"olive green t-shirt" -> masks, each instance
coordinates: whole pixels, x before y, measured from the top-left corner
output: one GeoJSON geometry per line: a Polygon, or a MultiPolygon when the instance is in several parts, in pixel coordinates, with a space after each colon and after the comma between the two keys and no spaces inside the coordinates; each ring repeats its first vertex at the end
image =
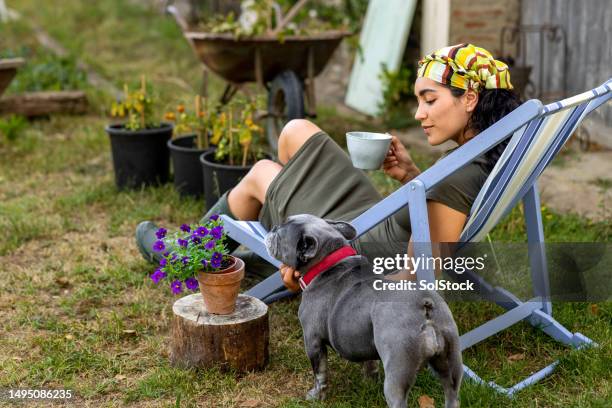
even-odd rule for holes
{"type": "MultiPolygon", "coordinates": [[[[465,214],[469,216],[471,207],[485,182],[489,174],[486,164],[486,159],[481,156],[453,174],[447,177],[427,192],[426,196],[428,200],[436,201],[465,214]]],[[[456,148],[448,151],[441,157],[444,157],[453,152],[456,148]]]]}
{"type": "MultiPolygon", "coordinates": [[[[469,216],[471,207],[485,182],[489,174],[486,164],[486,159],[481,156],[476,159],[472,162],[441,181],[426,193],[427,200],[438,202],[469,216]]],[[[408,211],[398,211],[393,217],[395,221],[405,230],[410,231],[410,219],[408,211]]],[[[453,148],[443,154],[442,158],[453,152],[457,148],[453,148]]]]}

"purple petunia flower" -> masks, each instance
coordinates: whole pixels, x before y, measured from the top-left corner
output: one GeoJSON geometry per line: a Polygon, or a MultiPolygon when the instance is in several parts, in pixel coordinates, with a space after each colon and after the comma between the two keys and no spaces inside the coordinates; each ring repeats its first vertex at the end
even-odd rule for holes
{"type": "Polygon", "coordinates": [[[180,228],[181,231],[186,232],[190,232],[191,230],[190,226],[186,224],[182,224],[180,228]]]}
{"type": "Polygon", "coordinates": [[[208,263],[209,262],[205,259],[204,258],[201,262],[204,267],[207,267],[208,263]]]}
{"type": "Polygon", "coordinates": [[[213,253],[210,263],[213,268],[218,268],[221,266],[222,258],[222,254],[218,252],[214,252],[216,253],[213,253]]]}
{"type": "Polygon", "coordinates": [[[208,230],[208,229],[202,226],[196,229],[195,234],[199,236],[199,237],[203,237],[207,235],[209,231],[208,230]]]}
{"type": "Polygon", "coordinates": [[[171,283],[171,289],[174,294],[180,294],[182,291],[182,284],[180,280],[176,280],[171,283]]]}
{"type": "Polygon", "coordinates": [[[210,216],[209,219],[215,221],[219,218],[219,215],[218,214],[214,214],[210,216]]]}
{"type": "Polygon", "coordinates": [[[182,257],[182,260],[181,260],[184,265],[187,265],[189,262],[190,258],[187,256],[182,257]]]}
{"type": "Polygon", "coordinates": [[[177,259],[177,258],[176,254],[172,254],[171,261],[171,262],[175,262],[177,259]]]}
{"type": "Polygon", "coordinates": [[[192,243],[197,244],[195,245],[199,245],[201,242],[201,238],[200,238],[196,236],[192,236],[191,239],[192,243]]]}
{"type": "Polygon", "coordinates": [[[160,240],[159,240],[154,243],[153,248],[154,251],[159,252],[163,251],[165,248],[164,242],[160,240]]]}
{"type": "Polygon", "coordinates": [[[194,291],[199,287],[198,282],[195,278],[191,277],[185,280],[185,286],[189,289],[194,291]]]}
{"type": "Polygon", "coordinates": [[[177,243],[179,246],[186,247],[188,246],[188,241],[180,238],[177,241],[177,243]]]}
{"type": "Polygon", "coordinates": [[[156,269],[154,273],[150,275],[150,277],[153,281],[154,283],[158,284],[162,279],[166,277],[166,273],[165,273],[159,269],[156,269]]]}
{"type": "Polygon", "coordinates": [[[155,234],[156,236],[159,240],[163,239],[166,235],[167,231],[165,228],[159,228],[156,232],[155,234]]]}
{"type": "Polygon", "coordinates": [[[222,235],[223,227],[221,226],[216,226],[211,230],[211,234],[216,240],[221,239],[222,235]]]}
{"type": "Polygon", "coordinates": [[[159,264],[161,267],[165,267],[167,264],[167,260],[166,258],[162,258],[159,262],[159,264]]]}
{"type": "Polygon", "coordinates": [[[205,249],[211,250],[210,249],[214,248],[215,244],[216,244],[215,240],[209,240],[205,245],[205,249]]]}

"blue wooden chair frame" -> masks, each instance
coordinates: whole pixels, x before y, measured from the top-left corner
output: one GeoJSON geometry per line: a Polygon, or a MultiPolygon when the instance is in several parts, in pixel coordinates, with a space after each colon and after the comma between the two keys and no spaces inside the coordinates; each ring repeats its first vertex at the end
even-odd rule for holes
{"type": "MultiPolygon", "coordinates": [[[[388,217],[408,206],[410,215],[415,256],[432,256],[426,202],[426,192],[451,174],[465,166],[507,138],[511,137],[507,147],[489,176],[475,202],[459,243],[478,242],[522,199],[528,238],[528,250],[534,297],[525,303],[501,287],[493,287],[471,270],[461,275],[452,274],[454,279],[475,281],[479,294],[505,308],[507,312],[462,335],[461,346],[463,350],[523,320],[528,322],[561,343],[578,348],[594,343],[581,333],[572,333],[552,317],[548,277],[544,247],[545,243],[537,182],[539,176],[569,138],[585,116],[612,98],[612,78],[599,87],[571,98],[544,106],[537,100],[529,100],[479,135],[479,143],[467,143],[363,213],[351,222],[360,236],[388,217]]],[[[231,237],[279,268],[280,263],[266,252],[263,240],[266,232],[260,223],[236,221],[224,216],[226,229],[231,237]]],[[[486,382],[464,364],[464,372],[467,377],[509,396],[551,374],[558,363],[558,360],[511,387],[505,388],[493,382],[486,382]]],[[[245,293],[270,303],[293,293],[285,290],[279,274],[274,274],[245,293]]],[[[418,280],[435,281],[433,269],[421,268],[416,271],[418,280]]]]}

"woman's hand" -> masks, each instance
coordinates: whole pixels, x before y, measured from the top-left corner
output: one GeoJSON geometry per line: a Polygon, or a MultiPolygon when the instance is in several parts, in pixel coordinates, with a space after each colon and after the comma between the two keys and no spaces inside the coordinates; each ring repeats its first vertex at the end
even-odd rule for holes
{"type": "Polygon", "coordinates": [[[404,184],[416,177],[420,172],[412,160],[408,152],[404,146],[396,136],[392,136],[390,147],[382,166],[383,171],[389,176],[399,181],[404,184]]]}
{"type": "Polygon", "coordinates": [[[297,292],[301,290],[299,283],[299,279],[301,275],[299,271],[296,270],[290,266],[281,263],[281,267],[279,271],[281,275],[283,282],[287,289],[293,292],[297,292]]]}

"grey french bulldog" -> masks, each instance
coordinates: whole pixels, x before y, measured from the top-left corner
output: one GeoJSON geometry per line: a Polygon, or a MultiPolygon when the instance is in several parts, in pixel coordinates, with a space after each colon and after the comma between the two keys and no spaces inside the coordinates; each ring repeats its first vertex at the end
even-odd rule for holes
{"type": "MultiPolygon", "coordinates": [[[[299,317],[303,330],[306,353],[311,362],[315,378],[314,386],[307,394],[306,399],[325,399],[327,384],[327,346],[331,346],[340,356],[350,361],[363,362],[365,374],[372,374],[378,364],[375,360],[382,360],[385,374],[384,393],[389,408],[405,407],[407,395],[415,380],[418,371],[428,364],[438,376],[444,388],[446,408],[459,407],[458,395],[463,372],[458,330],[447,304],[437,292],[416,290],[384,295],[372,290],[372,280],[382,278],[372,273],[371,266],[365,257],[354,255],[345,258],[315,277],[303,291],[299,312],[299,317]]],[[[273,227],[266,237],[265,242],[269,254],[280,261],[304,273],[331,253],[348,244],[356,235],[356,231],[349,223],[324,220],[311,215],[294,215],[282,225],[273,227]]]]}

